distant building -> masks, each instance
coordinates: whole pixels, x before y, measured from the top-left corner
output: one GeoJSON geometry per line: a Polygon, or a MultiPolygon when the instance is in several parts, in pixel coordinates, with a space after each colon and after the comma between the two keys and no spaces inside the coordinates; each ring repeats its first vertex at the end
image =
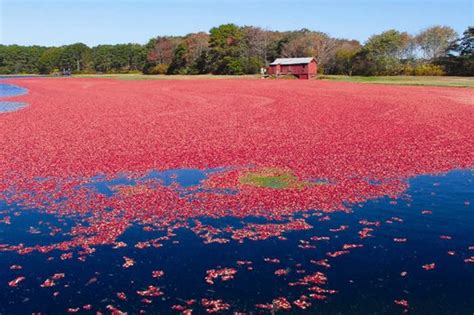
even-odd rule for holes
{"type": "Polygon", "coordinates": [[[268,74],[277,76],[280,75],[294,75],[301,79],[309,79],[317,74],[317,63],[314,57],[308,57],[306,58],[278,58],[270,64],[268,70],[268,74]]]}

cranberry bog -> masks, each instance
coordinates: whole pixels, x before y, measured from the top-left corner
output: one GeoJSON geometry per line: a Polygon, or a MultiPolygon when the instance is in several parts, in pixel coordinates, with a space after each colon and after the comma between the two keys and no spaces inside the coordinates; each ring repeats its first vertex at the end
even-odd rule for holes
{"type": "Polygon", "coordinates": [[[25,78],[0,81],[0,208],[0,314],[109,313],[149,314],[262,313],[438,313],[462,314],[474,311],[474,269],[474,89],[460,88],[389,86],[323,81],[269,80],[204,80],[128,81],[82,78],[25,78]]]}

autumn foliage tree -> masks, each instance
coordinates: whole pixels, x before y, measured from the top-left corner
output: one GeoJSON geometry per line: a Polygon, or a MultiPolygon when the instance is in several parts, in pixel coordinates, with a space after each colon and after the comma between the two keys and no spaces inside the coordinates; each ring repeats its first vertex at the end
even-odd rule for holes
{"type": "Polygon", "coordinates": [[[173,54],[175,49],[179,43],[179,38],[171,36],[161,36],[151,40],[147,45],[148,50],[147,57],[147,61],[144,68],[144,73],[149,74],[163,74],[167,73],[169,66],[173,59],[173,54]]]}
{"type": "Polygon", "coordinates": [[[324,69],[328,62],[331,55],[334,51],[336,40],[324,33],[310,31],[306,29],[302,29],[301,31],[289,33],[286,42],[283,44],[281,53],[283,57],[299,57],[314,56],[316,59],[320,68],[324,69]]]}
{"type": "Polygon", "coordinates": [[[68,67],[75,73],[124,73],[141,71],[146,74],[229,74],[234,75],[259,73],[260,67],[265,67],[276,58],[285,57],[315,57],[318,63],[318,70],[324,74],[365,75],[440,75],[444,74],[469,75],[472,71],[472,46],[474,29],[469,27],[459,39],[454,30],[446,26],[432,26],[414,35],[399,30],[390,30],[371,36],[363,45],[356,40],[335,38],[326,33],[305,29],[293,31],[275,31],[253,26],[240,26],[233,24],[225,24],[213,28],[208,32],[191,33],[184,36],[160,36],[153,38],[145,45],[133,44],[99,45],[91,48],[82,43],[55,47],[0,45],[0,73],[35,73],[48,74],[68,67]]]}
{"type": "Polygon", "coordinates": [[[439,58],[443,56],[448,48],[451,44],[457,37],[457,33],[450,27],[446,26],[433,26],[422,31],[416,36],[416,40],[420,48],[423,53],[425,59],[430,60],[434,60],[439,58]]]}
{"type": "Polygon", "coordinates": [[[209,48],[209,35],[202,32],[200,33],[187,34],[185,37],[179,40],[179,44],[174,48],[172,60],[167,72],[169,74],[193,74],[206,73],[207,68],[206,64],[209,48]]]}

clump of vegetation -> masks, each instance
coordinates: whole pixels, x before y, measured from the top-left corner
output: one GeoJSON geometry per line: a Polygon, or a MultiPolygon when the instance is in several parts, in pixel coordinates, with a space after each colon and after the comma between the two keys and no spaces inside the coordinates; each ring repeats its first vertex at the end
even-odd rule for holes
{"type": "Polygon", "coordinates": [[[147,73],[150,74],[166,74],[168,70],[169,66],[165,64],[159,64],[150,69],[151,70],[147,73]]]}
{"type": "Polygon", "coordinates": [[[245,173],[241,176],[239,180],[241,184],[264,188],[283,189],[300,189],[311,186],[316,184],[310,182],[301,180],[296,176],[292,172],[275,168],[267,168],[262,170],[256,171],[250,171],[245,173]]]}
{"type": "Polygon", "coordinates": [[[113,190],[117,192],[121,195],[127,197],[132,196],[138,194],[142,194],[150,191],[150,189],[145,185],[138,185],[134,186],[126,185],[119,185],[114,187],[113,186],[113,190]]]}
{"type": "Polygon", "coordinates": [[[408,64],[403,67],[402,73],[403,75],[424,76],[441,76],[445,75],[445,73],[442,66],[431,64],[427,63],[429,64],[418,64],[412,65],[408,64]]]}
{"type": "Polygon", "coordinates": [[[268,77],[271,79],[281,79],[279,80],[283,79],[292,80],[298,79],[297,76],[293,75],[281,75],[277,76],[273,75],[268,77]]]}

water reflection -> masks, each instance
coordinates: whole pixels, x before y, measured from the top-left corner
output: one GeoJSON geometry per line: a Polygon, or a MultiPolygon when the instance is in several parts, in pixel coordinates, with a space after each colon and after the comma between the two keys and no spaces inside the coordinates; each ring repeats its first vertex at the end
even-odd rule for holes
{"type": "MultiPolygon", "coordinates": [[[[161,241],[161,247],[136,247],[147,240],[164,238],[168,231],[145,231],[142,226],[132,226],[118,240],[129,246],[114,249],[110,246],[100,246],[84,261],[79,260],[81,249],[73,250],[71,259],[61,259],[63,252],[55,251],[45,255],[36,252],[24,255],[8,252],[0,253],[0,314],[39,313],[65,313],[68,308],[77,309],[90,304],[94,312],[100,310],[104,312],[108,304],[133,314],[143,310],[152,313],[170,313],[172,305],[186,305],[185,301],[196,300],[190,307],[200,314],[204,312],[200,299],[221,299],[230,305],[230,311],[255,311],[255,304],[270,303],[276,298],[284,297],[291,302],[309,294],[307,286],[287,285],[315,272],[323,272],[328,278],[326,288],[339,292],[322,300],[308,298],[313,306],[301,313],[342,314],[400,314],[404,310],[394,300],[408,300],[410,314],[469,314],[474,304],[474,264],[464,261],[474,255],[474,214],[474,171],[454,171],[441,176],[420,176],[412,179],[406,196],[397,200],[383,198],[352,206],[353,213],[338,212],[329,214],[328,219],[320,220],[327,215],[314,210],[303,216],[313,229],[284,233],[285,240],[274,237],[265,240],[206,244],[189,229],[181,228],[174,231],[175,235],[161,241]],[[234,268],[238,271],[230,281],[217,281],[212,286],[205,282],[206,271],[214,268],[234,268]],[[145,290],[150,285],[158,286],[165,294],[145,302],[137,292],[145,290]],[[348,254],[332,258],[326,253],[340,250],[345,244],[362,244],[364,247],[351,249],[348,254]],[[41,287],[41,283],[56,273],[66,273],[52,288],[41,287]],[[20,274],[26,278],[18,287],[10,288],[6,284],[20,274]],[[372,237],[361,238],[358,232],[366,226],[373,228],[372,237]],[[124,257],[132,258],[136,263],[133,267],[123,269],[124,257]],[[152,271],[163,270],[165,275],[158,279],[152,277],[152,271]],[[436,267],[432,270],[424,270],[421,266],[434,263],[436,267]],[[325,259],[330,268],[313,263],[325,259]],[[11,265],[22,265],[22,270],[10,270],[11,265]],[[117,292],[124,292],[127,301],[118,298],[117,292]],[[279,276],[274,273],[282,268],[286,272],[279,276]],[[236,261],[252,263],[241,265],[236,261]],[[394,239],[407,239],[400,243],[394,239]],[[300,246],[310,244],[315,247],[300,246]]],[[[68,222],[26,211],[18,212],[20,208],[0,204],[1,217],[12,216],[11,225],[0,224],[0,244],[20,240],[26,242],[51,232],[55,226],[68,226],[68,222]]],[[[139,179],[108,181],[98,177],[96,182],[108,186],[127,184],[131,185],[150,176],[159,178],[165,186],[177,182],[183,185],[196,186],[205,178],[205,172],[193,170],[153,172],[139,179]]],[[[264,224],[266,220],[251,218],[240,219],[227,217],[220,219],[198,218],[201,223],[225,231],[226,227],[239,228],[249,223],[264,224]]],[[[192,219],[191,226],[197,225],[192,219]]]]}

